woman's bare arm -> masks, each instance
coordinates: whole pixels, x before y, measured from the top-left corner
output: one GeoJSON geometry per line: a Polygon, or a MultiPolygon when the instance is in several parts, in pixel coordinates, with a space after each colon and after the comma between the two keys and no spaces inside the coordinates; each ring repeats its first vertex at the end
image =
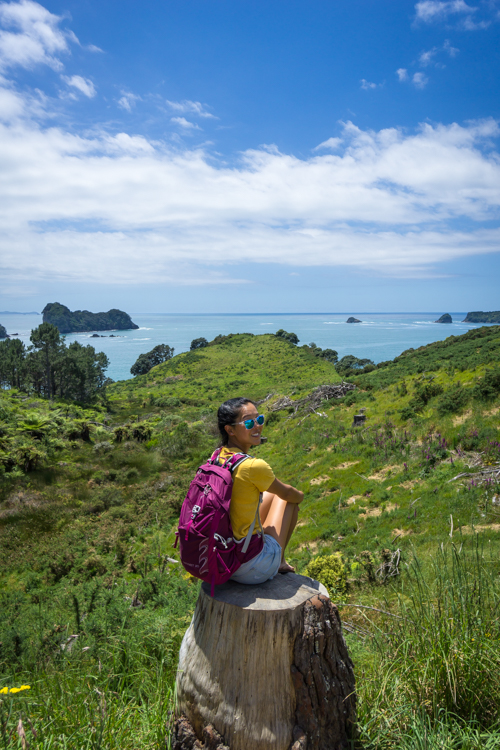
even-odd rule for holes
{"type": "Polygon", "coordinates": [[[287,502],[294,504],[300,504],[304,497],[304,493],[290,485],[286,484],[275,478],[273,482],[268,489],[267,492],[276,495],[287,502]]]}

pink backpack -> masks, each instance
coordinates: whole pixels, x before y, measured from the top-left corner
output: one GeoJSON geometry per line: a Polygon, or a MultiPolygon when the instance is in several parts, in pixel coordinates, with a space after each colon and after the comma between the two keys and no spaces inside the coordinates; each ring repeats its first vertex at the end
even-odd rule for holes
{"type": "Polygon", "coordinates": [[[182,505],[175,547],[179,541],[181,563],[189,574],[211,584],[211,595],[214,595],[214,586],[228,581],[241,564],[255,557],[263,549],[263,531],[261,526],[258,505],[255,517],[245,538],[241,540],[234,539],[229,514],[232,489],[232,473],[240,463],[252,457],[242,453],[231,455],[223,464],[219,466],[219,456],[222,449],[218,448],[207,462],[199,468],[191,484],[182,505]],[[261,534],[252,535],[257,521],[261,529],[261,534]]]}

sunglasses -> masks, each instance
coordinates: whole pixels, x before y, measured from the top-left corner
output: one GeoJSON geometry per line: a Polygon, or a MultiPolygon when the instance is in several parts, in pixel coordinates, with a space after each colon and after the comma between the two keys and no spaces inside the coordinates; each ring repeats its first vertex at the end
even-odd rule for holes
{"type": "Polygon", "coordinates": [[[233,427],[234,426],[239,424],[243,424],[247,430],[251,430],[254,426],[256,424],[260,426],[264,424],[265,420],[265,416],[260,414],[257,418],[253,419],[248,419],[240,422],[234,423],[233,427]]]}

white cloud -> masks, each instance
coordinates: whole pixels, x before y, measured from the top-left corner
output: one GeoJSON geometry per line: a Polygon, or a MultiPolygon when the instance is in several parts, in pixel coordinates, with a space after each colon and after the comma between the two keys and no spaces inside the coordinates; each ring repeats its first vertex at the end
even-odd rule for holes
{"type": "Polygon", "coordinates": [[[436,0],[424,0],[415,4],[416,16],[417,19],[427,23],[445,19],[450,15],[457,14],[470,14],[475,12],[477,8],[469,6],[464,0],[452,0],[448,1],[436,0]]]}
{"type": "Polygon", "coordinates": [[[20,2],[0,3],[0,22],[3,27],[0,31],[0,70],[16,65],[26,68],[32,68],[39,64],[45,64],[59,71],[63,66],[59,58],[61,54],[68,52],[68,37],[72,41],[77,41],[75,35],[59,28],[62,18],[52,13],[37,3],[30,0],[21,0],[20,2]]]}
{"type": "Polygon", "coordinates": [[[421,66],[425,67],[431,63],[433,58],[438,51],[438,47],[434,47],[427,51],[422,52],[419,57],[419,62],[421,66]]]}
{"type": "Polygon", "coordinates": [[[75,88],[89,98],[93,98],[97,93],[94,85],[92,81],[83,77],[78,75],[74,75],[70,77],[63,75],[61,77],[64,82],[69,86],[75,88]]]}
{"type": "Polygon", "coordinates": [[[445,40],[443,47],[443,50],[447,52],[449,56],[453,58],[457,56],[459,52],[459,49],[452,46],[449,40],[445,40]]]}
{"type": "Polygon", "coordinates": [[[96,53],[103,53],[103,50],[97,46],[93,44],[89,44],[86,48],[90,51],[96,53]]]}
{"type": "Polygon", "coordinates": [[[407,69],[403,68],[399,68],[396,72],[397,77],[398,75],[398,80],[401,82],[408,80],[408,74],[407,69]]]}
{"type": "Polygon", "coordinates": [[[186,130],[202,130],[198,125],[187,120],[183,117],[171,117],[171,121],[173,122],[182,128],[186,130]]]}
{"type": "Polygon", "coordinates": [[[361,88],[365,90],[375,89],[383,84],[378,84],[371,82],[370,82],[365,79],[361,79],[360,84],[361,84],[361,88]]]}
{"type": "MultiPolygon", "coordinates": [[[[336,153],[315,154],[307,160],[266,148],[245,151],[239,165],[218,164],[200,149],[174,149],[129,134],[80,136],[55,128],[43,129],[19,120],[12,125],[0,125],[0,240],[1,246],[0,277],[15,283],[29,271],[31,279],[73,280],[95,283],[224,283],[231,280],[230,262],[276,263],[292,266],[353,266],[392,276],[432,275],[436,263],[473,255],[499,252],[500,158],[490,142],[500,135],[498,124],[491,120],[461,125],[424,125],[413,135],[396,129],[364,132],[350,123],[343,124],[342,143],[335,143],[336,153]]],[[[10,101],[14,115],[19,100],[10,101]]]]}
{"type": "Polygon", "coordinates": [[[491,25],[491,21],[487,20],[479,21],[474,21],[471,16],[467,16],[462,19],[460,26],[464,29],[471,31],[479,30],[483,30],[487,28],[491,25]]]}
{"type": "Polygon", "coordinates": [[[141,97],[130,92],[123,90],[121,92],[122,96],[117,102],[119,107],[129,112],[131,112],[135,105],[136,101],[140,101],[141,97]]]}
{"type": "Polygon", "coordinates": [[[495,11],[496,0],[491,0],[487,2],[483,2],[480,6],[473,6],[469,5],[463,0],[424,0],[421,2],[417,2],[415,6],[416,14],[416,21],[421,21],[425,23],[447,22],[451,17],[455,19],[457,28],[472,31],[488,28],[498,15],[495,11]],[[477,16],[478,12],[487,16],[481,20],[477,20],[477,16]]]}
{"type": "Polygon", "coordinates": [[[219,119],[206,110],[205,106],[198,102],[187,100],[183,100],[178,102],[166,100],[166,104],[174,111],[181,113],[188,113],[204,118],[219,119]]]}
{"type": "Polygon", "coordinates": [[[0,121],[9,122],[15,120],[25,114],[25,101],[19,94],[5,87],[0,87],[0,121]]]}
{"type": "Polygon", "coordinates": [[[311,150],[316,151],[325,149],[336,150],[340,147],[343,142],[341,138],[335,137],[331,137],[320,144],[311,150]]]}
{"type": "Polygon", "coordinates": [[[429,79],[425,75],[425,74],[419,71],[414,74],[412,78],[412,82],[416,88],[423,90],[427,84],[429,79]]]}

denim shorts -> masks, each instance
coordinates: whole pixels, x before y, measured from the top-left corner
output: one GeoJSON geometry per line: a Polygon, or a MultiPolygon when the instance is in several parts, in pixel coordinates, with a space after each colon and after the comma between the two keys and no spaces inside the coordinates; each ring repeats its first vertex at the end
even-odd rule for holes
{"type": "Polygon", "coordinates": [[[232,576],[230,580],[243,584],[259,584],[273,578],[277,574],[281,561],[282,550],[280,545],[272,536],[264,534],[264,546],[260,553],[250,560],[242,564],[232,576]]]}

